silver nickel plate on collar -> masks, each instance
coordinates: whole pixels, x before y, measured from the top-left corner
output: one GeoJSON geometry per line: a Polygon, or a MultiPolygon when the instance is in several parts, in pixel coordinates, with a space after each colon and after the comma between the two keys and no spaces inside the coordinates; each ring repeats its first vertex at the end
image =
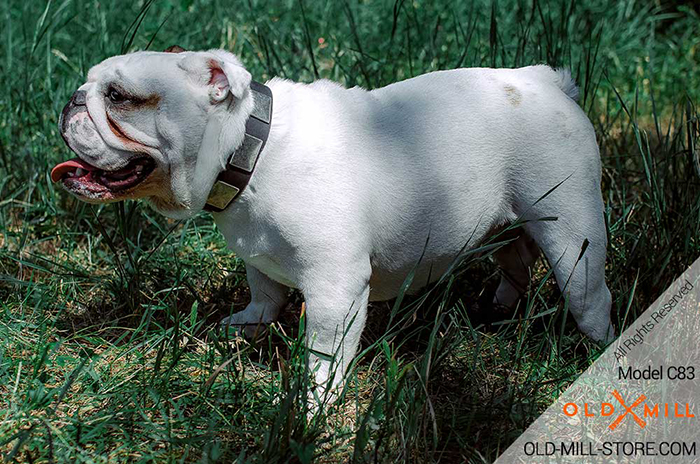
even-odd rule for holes
{"type": "Polygon", "coordinates": [[[206,203],[221,210],[225,209],[235,197],[239,193],[239,189],[227,183],[217,179],[210,193],[206,203]]]}
{"type": "Polygon", "coordinates": [[[263,145],[263,141],[260,139],[249,134],[245,134],[244,140],[240,147],[234,152],[229,162],[230,166],[242,169],[249,173],[253,171],[257,158],[263,145]]]}
{"type": "Polygon", "coordinates": [[[268,95],[255,91],[252,92],[254,102],[254,106],[251,115],[256,118],[268,124],[271,122],[271,110],[272,100],[268,95]]]}

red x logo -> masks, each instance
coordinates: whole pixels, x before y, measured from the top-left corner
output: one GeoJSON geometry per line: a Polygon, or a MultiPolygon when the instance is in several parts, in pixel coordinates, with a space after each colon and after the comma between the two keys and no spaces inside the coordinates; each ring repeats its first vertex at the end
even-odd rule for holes
{"type": "Polygon", "coordinates": [[[634,408],[643,403],[646,399],[645,395],[642,394],[632,405],[628,407],[625,403],[620,394],[617,390],[613,390],[612,394],[624,408],[625,412],[618,416],[616,420],[612,424],[608,425],[611,430],[615,430],[627,414],[631,414],[636,423],[642,428],[646,427],[646,422],[636,415],[632,410],[634,408]]]}

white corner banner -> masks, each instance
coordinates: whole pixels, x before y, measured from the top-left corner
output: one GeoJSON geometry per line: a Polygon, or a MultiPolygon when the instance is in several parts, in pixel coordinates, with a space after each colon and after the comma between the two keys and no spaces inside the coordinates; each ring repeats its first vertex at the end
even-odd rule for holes
{"type": "Polygon", "coordinates": [[[495,462],[500,464],[521,463],[700,463],[700,409],[700,266],[700,258],[674,282],[669,289],[626,330],[607,349],[495,462]]]}

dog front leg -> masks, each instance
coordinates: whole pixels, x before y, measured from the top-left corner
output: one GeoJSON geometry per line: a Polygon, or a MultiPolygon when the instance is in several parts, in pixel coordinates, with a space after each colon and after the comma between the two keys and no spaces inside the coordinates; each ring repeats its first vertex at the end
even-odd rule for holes
{"type": "Polygon", "coordinates": [[[251,301],[244,310],[223,319],[220,323],[225,326],[234,326],[241,329],[246,337],[254,338],[260,327],[276,321],[281,310],[287,302],[289,288],[271,279],[254,267],[246,265],[246,275],[251,295],[251,301]]]}
{"type": "Polygon", "coordinates": [[[327,276],[313,283],[312,287],[304,292],[306,307],[306,342],[309,349],[309,366],[316,382],[315,400],[319,402],[331,402],[335,397],[335,389],[342,385],[346,371],[356,354],[366,319],[369,294],[369,272],[366,276],[350,275],[336,276],[332,279],[327,276]]]}

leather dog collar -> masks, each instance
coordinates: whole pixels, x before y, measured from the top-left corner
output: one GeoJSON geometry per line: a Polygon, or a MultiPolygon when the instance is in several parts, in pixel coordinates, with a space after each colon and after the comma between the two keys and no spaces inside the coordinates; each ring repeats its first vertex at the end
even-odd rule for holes
{"type": "Polygon", "coordinates": [[[244,140],[240,146],[236,148],[227,161],[225,170],[220,173],[210,192],[204,208],[205,211],[214,212],[220,212],[226,209],[242,192],[248,184],[259,157],[268,139],[271,124],[273,99],[271,89],[263,84],[251,80],[250,87],[254,101],[254,108],[246,123],[244,140]]]}

